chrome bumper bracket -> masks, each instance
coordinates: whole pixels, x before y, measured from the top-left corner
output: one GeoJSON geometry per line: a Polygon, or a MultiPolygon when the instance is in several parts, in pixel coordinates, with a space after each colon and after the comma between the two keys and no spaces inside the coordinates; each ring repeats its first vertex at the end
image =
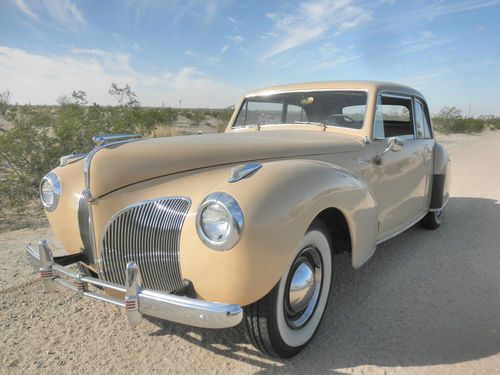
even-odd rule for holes
{"type": "Polygon", "coordinates": [[[139,311],[138,305],[139,293],[141,289],[142,280],[138,266],[133,262],[128,262],[126,269],[126,285],[125,306],[127,317],[129,322],[132,326],[136,326],[140,323],[142,319],[142,315],[139,311]]]}
{"type": "MultiPolygon", "coordinates": [[[[59,285],[85,296],[125,308],[127,318],[131,326],[137,326],[142,320],[143,316],[149,316],[184,324],[204,328],[228,328],[236,326],[241,322],[243,315],[242,307],[238,305],[204,301],[192,298],[142,288],[142,279],[138,265],[133,262],[129,262],[126,267],[126,287],[91,277],[79,272],[73,272],[57,262],[58,258],[54,258],[47,242],[44,240],[39,242],[38,251],[27,244],[26,253],[31,266],[40,274],[45,290],[53,293],[59,285]],[[124,295],[123,299],[114,297],[89,289],[89,285],[114,291],[124,295]]],[[[76,263],[79,257],[74,257],[76,263]]]]}

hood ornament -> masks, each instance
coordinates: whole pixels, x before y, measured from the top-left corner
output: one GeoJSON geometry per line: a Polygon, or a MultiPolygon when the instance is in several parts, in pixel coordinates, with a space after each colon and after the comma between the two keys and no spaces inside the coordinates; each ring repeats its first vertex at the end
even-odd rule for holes
{"type": "Polygon", "coordinates": [[[142,137],[141,134],[107,134],[103,135],[94,136],[93,141],[96,145],[97,146],[101,146],[108,143],[121,141],[133,139],[142,137]]]}

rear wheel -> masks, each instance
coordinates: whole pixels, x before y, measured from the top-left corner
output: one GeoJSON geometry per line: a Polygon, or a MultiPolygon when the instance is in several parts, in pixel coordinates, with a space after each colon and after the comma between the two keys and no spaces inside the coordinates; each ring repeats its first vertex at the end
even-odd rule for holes
{"type": "Polygon", "coordinates": [[[440,209],[442,210],[428,212],[426,216],[422,219],[422,226],[427,229],[433,229],[431,230],[437,229],[440,225],[442,221],[442,218],[444,209],[440,209]]]}
{"type": "Polygon", "coordinates": [[[314,335],[320,323],[327,304],[331,284],[332,270],[332,253],[329,239],[325,226],[320,222],[315,222],[309,229],[298,247],[293,261],[286,273],[269,293],[259,301],[245,307],[245,320],[247,332],[254,346],[263,352],[275,357],[287,358],[296,354],[307,345],[314,335]]]}

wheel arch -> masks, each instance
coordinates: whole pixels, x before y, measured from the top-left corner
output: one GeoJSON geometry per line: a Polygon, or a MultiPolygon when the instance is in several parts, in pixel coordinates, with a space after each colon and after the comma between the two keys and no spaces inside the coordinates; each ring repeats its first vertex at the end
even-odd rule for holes
{"type": "Polygon", "coordinates": [[[351,234],[347,220],[342,211],[335,207],[329,207],[320,212],[313,221],[320,220],[325,225],[333,245],[332,250],[334,254],[346,251],[352,253],[351,234]]]}

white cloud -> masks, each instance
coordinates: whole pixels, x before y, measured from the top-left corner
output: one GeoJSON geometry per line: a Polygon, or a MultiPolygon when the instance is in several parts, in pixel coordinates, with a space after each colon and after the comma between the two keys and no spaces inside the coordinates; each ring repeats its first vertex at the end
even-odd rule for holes
{"type": "Polygon", "coordinates": [[[230,16],[229,16],[225,18],[227,19],[227,20],[236,26],[237,29],[242,23],[234,18],[230,16]]]}
{"type": "Polygon", "coordinates": [[[199,54],[196,52],[191,50],[187,50],[183,53],[187,56],[194,58],[200,58],[200,54],[199,54]]]}
{"type": "Polygon", "coordinates": [[[300,64],[300,71],[314,71],[327,69],[331,70],[339,66],[358,59],[362,56],[354,52],[353,48],[341,49],[330,43],[324,43],[316,48],[315,47],[315,52],[312,56],[309,51],[299,51],[294,54],[294,58],[292,59],[287,55],[278,56],[270,62],[270,66],[280,70],[286,69],[292,67],[296,69],[295,65],[300,64]]]}
{"type": "Polygon", "coordinates": [[[50,27],[57,27],[57,25],[64,27],[65,29],[74,30],[81,26],[85,26],[86,22],[83,12],[70,0],[46,0],[40,1],[10,0],[25,16],[39,24],[50,27]]]}
{"type": "Polygon", "coordinates": [[[54,19],[61,25],[67,28],[74,28],[77,26],[86,24],[85,18],[82,11],[73,3],[69,0],[44,0],[43,2],[45,9],[50,16],[54,19]]]}
{"type": "Polygon", "coordinates": [[[136,22],[143,18],[147,18],[159,12],[166,13],[171,17],[169,24],[176,24],[187,18],[194,18],[200,20],[204,23],[208,23],[212,22],[222,9],[230,5],[233,0],[171,0],[167,1],[153,0],[127,0],[124,4],[128,11],[134,14],[136,22]]]}
{"type": "Polygon", "coordinates": [[[416,10],[402,13],[392,17],[384,18],[378,18],[374,31],[375,32],[408,27],[409,24],[413,24],[420,23],[424,24],[432,21],[438,17],[459,13],[470,12],[500,4],[500,0],[463,0],[451,2],[438,1],[433,1],[429,3],[420,5],[416,10]]]}
{"type": "Polygon", "coordinates": [[[355,27],[370,18],[370,13],[359,6],[353,5],[351,0],[315,0],[302,2],[295,12],[284,14],[270,13],[267,15],[273,22],[273,32],[277,34],[277,40],[271,47],[269,51],[262,56],[261,60],[265,61],[286,51],[294,49],[319,38],[329,31],[335,30],[336,35],[355,27]]]}
{"type": "Polygon", "coordinates": [[[226,36],[226,38],[236,44],[242,43],[244,40],[244,38],[242,36],[238,35],[228,35],[230,36],[226,36]]]}
{"type": "Polygon", "coordinates": [[[28,6],[24,0],[13,0],[14,5],[23,13],[30,18],[34,20],[39,20],[39,18],[37,14],[33,12],[29,6],[28,6]]]}
{"type": "Polygon", "coordinates": [[[438,46],[452,42],[456,40],[455,38],[439,38],[435,36],[432,32],[428,31],[422,31],[418,37],[411,37],[405,40],[401,44],[401,48],[399,53],[404,53],[419,52],[433,47],[438,46]]]}
{"type": "Polygon", "coordinates": [[[149,74],[138,71],[131,66],[128,55],[95,49],[74,49],[62,55],[45,55],[33,53],[18,49],[0,46],[0,82],[3,89],[9,89],[13,94],[12,102],[39,104],[54,104],[58,96],[70,93],[74,90],[83,90],[87,92],[90,101],[102,104],[116,104],[108,94],[109,85],[114,81],[120,85],[127,83],[137,92],[141,104],[149,106],[159,106],[163,103],[174,107],[180,99],[186,107],[219,107],[234,104],[241,95],[241,91],[222,81],[216,79],[193,67],[185,67],[175,71],[166,70],[157,74],[149,74]]]}

